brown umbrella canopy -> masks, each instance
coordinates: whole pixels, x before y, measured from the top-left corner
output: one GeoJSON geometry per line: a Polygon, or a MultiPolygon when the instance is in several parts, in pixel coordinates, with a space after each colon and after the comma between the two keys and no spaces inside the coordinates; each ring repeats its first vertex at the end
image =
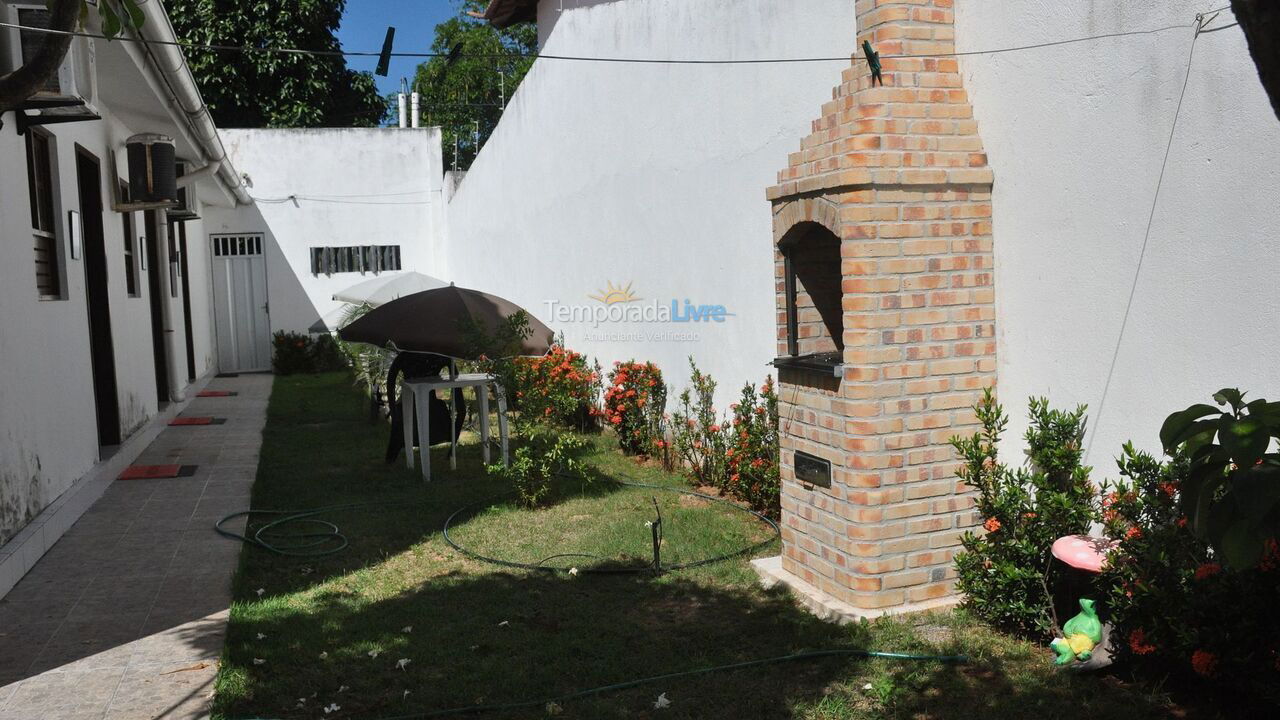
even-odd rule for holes
{"type": "Polygon", "coordinates": [[[528,318],[528,327],[532,332],[521,343],[519,354],[541,356],[548,351],[553,339],[553,332],[541,322],[512,302],[490,294],[452,286],[407,295],[375,308],[339,331],[339,338],[349,342],[363,342],[383,347],[389,344],[402,351],[429,352],[461,359],[474,359],[477,350],[475,328],[492,338],[510,316],[523,311],[528,318]]]}

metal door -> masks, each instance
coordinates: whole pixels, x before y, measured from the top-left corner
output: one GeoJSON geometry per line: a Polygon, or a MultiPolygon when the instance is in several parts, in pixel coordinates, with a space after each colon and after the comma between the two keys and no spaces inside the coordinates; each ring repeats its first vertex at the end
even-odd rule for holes
{"type": "Polygon", "coordinates": [[[271,365],[271,340],[268,310],[265,258],[263,252],[263,236],[259,233],[233,235],[212,235],[213,275],[219,370],[223,372],[245,372],[270,370],[271,365]]]}

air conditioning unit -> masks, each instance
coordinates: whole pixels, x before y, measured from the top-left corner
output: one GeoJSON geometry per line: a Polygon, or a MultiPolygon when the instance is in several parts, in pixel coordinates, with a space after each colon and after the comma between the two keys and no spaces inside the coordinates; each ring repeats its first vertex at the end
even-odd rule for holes
{"type": "Polygon", "coordinates": [[[138,134],[127,139],[125,145],[128,167],[130,202],[118,204],[114,209],[121,212],[158,209],[172,209],[178,207],[178,190],[176,186],[177,162],[172,138],[158,134],[138,134]]]}
{"type": "MultiPolygon", "coordinates": [[[[23,109],[37,112],[37,117],[69,116],[96,119],[97,90],[93,39],[73,38],[58,72],[31,98],[24,103],[23,109]]],[[[36,55],[43,43],[51,36],[45,33],[5,27],[0,29],[0,75],[14,71],[36,55]]],[[[0,18],[9,23],[32,28],[45,28],[49,26],[51,14],[43,2],[0,2],[0,18]]]]}

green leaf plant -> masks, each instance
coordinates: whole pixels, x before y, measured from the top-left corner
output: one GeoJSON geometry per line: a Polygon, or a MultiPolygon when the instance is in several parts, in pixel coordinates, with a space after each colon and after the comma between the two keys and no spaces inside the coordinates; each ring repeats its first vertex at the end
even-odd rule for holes
{"type": "Polygon", "coordinates": [[[1229,567],[1239,570],[1253,567],[1262,559],[1268,539],[1280,534],[1280,452],[1276,452],[1273,441],[1280,438],[1280,403],[1258,399],[1246,403],[1244,393],[1234,388],[1224,388],[1213,395],[1217,405],[1196,404],[1168,416],[1160,430],[1160,439],[1166,453],[1173,455],[1181,453],[1190,458],[1191,468],[1180,490],[1182,508],[1196,536],[1208,542],[1229,567]]]}

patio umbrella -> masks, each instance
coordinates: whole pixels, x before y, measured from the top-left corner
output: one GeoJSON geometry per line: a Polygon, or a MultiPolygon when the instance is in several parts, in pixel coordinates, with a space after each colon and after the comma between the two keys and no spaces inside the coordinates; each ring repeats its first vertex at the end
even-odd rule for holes
{"type": "MultiPolygon", "coordinates": [[[[351,342],[364,342],[382,347],[390,345],[401,351],[428,352],[460,359],[474,359],[473,337],[468,333],[468,326],[478,327],[491,336],[508,317],[523,310],[518,305],[494,295],[450,285],[446,287],[407,295],[376,308],[339,330],[339,338],[351,342]]],[[[542,356],[549,350],[553,337],[552,331],[525,310],[532,333],[522,342],[518,355],[542,356]]]]}
{"type": "Polygon", "coordinates": [[[360,282],[333,295],[333,300],[355,305],[366,305],[377,307],[400,297],[428,290],[448,287],[448,283],[433,277],[412,271],[390,275],[384,275],[360,282]]]}

